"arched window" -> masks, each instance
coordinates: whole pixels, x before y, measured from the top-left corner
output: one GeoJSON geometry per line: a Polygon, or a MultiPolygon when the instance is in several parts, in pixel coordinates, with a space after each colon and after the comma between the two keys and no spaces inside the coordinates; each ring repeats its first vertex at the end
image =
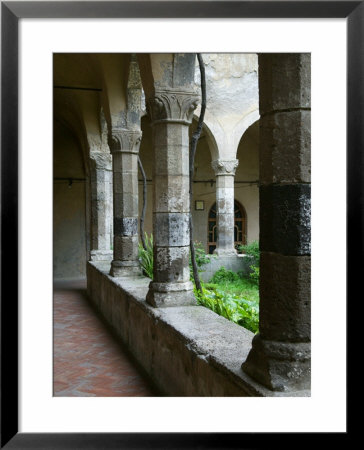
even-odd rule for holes
{"type": "MultiPolygon", "coordinates": [[[[234,245],[236,249],[240,245],[246,245],[246,213],[244,208],[236,199],[234,202],[234,245]]],[[[218,231],[217,226],[216,207],[216,203],[214,203],[211,208],[209,212],[208,219],[208,253],[212,254],[216,247],[217,243],[217,235],[218,231]]]]}

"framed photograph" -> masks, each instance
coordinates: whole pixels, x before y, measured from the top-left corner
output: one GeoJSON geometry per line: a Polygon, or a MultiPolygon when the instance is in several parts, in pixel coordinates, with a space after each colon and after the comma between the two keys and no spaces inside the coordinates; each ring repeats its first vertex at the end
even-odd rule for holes
{"type": "Polygon", "coordinates": [[[195,203],[195,210],[204,210],[204,201],[202,200],[196,200],[195,203]]]}
{"type": "MultiPolygon", "coordinates": [[[[27,448],[83,449],[110,448],[235,448],[261,446],[263,440],[285,439],[294,442],[296,433],[339,432],[345,434],[346,402],[346,330],[337,326],[346,310],[346,302],[357,290],[362,268],[352,256],[362,239],[363,225],[363,162],[364,2],[321,1],[136,1],[103,2],[1,2],[1,193],[2,216],[1,229],[1,373],[2,384],[1,407],[1,447],[18,449],[27,448]],[[321,356],[325,354],[326,362],[341,361],[332,367],[338,384],[336,406],[325,416],[335,385],[313,374],[313,397],[304,399],[268,399],[263,409],[261,399],[241,398],[193,398],[123,399],[122,405],[116,398],[54,398],[52,390],[52,304],[52,91],[52,53],[168,52],[168,51],[246,53],[310,52],[313,56],[313,125],[315,154],[313,158],[313,184],[318,187],[313,196],[313,256],[312,275],[314,283],[313,319],[313,337],[316,349],[312,364],[316,374],[322,367],[321,356]],[[333,207],[332,200],[341,204],[340,217],[335,216],[335,230],[325,238],[326,229],[319,223],[333,207]],[[329,337],[335,353],[325,347],[322,333],[329,337]],[[329,297],[332,305],[332,315],[326,317],[329,297]],[[334,287],[330,281],[333,277],[341,280],[334,287]],[[322,29],[329,38],[321,42],[322,29]],[[326,65],[324,61],[325,44],[328,48],[326,65]],[[340,253],[336,266],[331,260],[340,253]],[[220,417],[222,411],[227,411],[225,419],[220,417]],[[36,71],[26,72],[32,66],[36,71]],[[339,62],[336,67],[335,51],[339,62]]],[[[205,210],[204,201],[196,200],[194,210],[205,210]]],[[[69,185],[74,189],[81,178],[75,176],[69,185]]]]}

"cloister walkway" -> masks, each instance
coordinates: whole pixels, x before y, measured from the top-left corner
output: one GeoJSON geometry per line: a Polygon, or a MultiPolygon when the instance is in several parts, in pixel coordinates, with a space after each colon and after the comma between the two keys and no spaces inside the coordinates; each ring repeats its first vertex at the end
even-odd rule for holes
{"type": "Polygon", "coordinates": [[[111,333],[88,301],[86,291],[86,280],[56,282],[54,286],[54,303],[53,307],[54,323],[54,350],[53,383],[54,396],[80,397],[91,396],[115,397],[126,396],[156,396],[161,395],[143,375],[134,362],[111,333]]]}

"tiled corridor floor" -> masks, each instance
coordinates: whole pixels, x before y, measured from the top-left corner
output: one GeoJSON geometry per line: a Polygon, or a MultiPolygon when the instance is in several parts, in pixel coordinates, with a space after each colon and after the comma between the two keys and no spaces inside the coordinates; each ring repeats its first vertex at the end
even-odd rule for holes
{"type": "Polygon", "coordinates": [[[134,396],[156,396],[160,395],[139,372],[135,364],[125,352],[87,301],[86,292],[86,281],[73,281],[54,284],[54,377],[54,396],[101,396],[105,397],[134,396]]]}

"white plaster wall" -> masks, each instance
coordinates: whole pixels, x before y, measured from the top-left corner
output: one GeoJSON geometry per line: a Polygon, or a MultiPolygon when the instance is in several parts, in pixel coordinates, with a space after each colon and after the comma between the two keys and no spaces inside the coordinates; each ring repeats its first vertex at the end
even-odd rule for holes
{"type": "MultiPolygon", "coordinates": [[[[234,159],[240,139],[248,127],[259,118],[258,67],[258,58],[256,54],[203,54],[202,57],[205,65],[207,100],[207,104],[205,116],[205,122],[211,131],[216,142],[216,149],[213,149],[212,159],[234,159]]],[[[200,73],[196,57],[195,86],[200,92],[200,73]]],[[[199,107],[196,112],[197,117],[200,112],[199,107]]]]}

